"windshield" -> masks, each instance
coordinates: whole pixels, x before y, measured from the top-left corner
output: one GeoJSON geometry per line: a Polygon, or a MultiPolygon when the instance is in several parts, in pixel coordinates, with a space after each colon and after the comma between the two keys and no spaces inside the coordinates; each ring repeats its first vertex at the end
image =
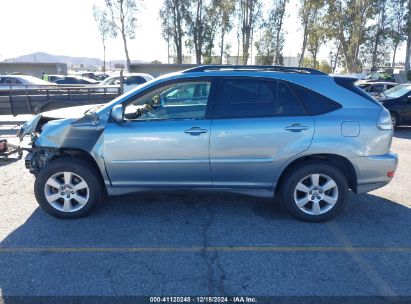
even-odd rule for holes
{"type": "Polygon", "coordinates": [[[117,77],[108,77],[108,78],[101,82],[100,85],[109,85],[113,83],[113,81],[115,81],[117,77]]]}
{"type": "Polygon", "coordinates": [[[119,101],[127,97],[127,96],[131,96],[135,94],[136,91],[140,91],[149,86],[155,81],[154,79],[152,80],[140,85],[137,87],[119,96],[103,106],[97,110],[96,109],[96,113],[101,113],[115,104],[119,101]]]}
{"type": "Polygon", "coordinates": [[[405,84],[407,85],[399,85],[388,90],[384,91],[384,95],[388,98],[397,98],[403,96],[411,91],[411,85],[405,84]]]}

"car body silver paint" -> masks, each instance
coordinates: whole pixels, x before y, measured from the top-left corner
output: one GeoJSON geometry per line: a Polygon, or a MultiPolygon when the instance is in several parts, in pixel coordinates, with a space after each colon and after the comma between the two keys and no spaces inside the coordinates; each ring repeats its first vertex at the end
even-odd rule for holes
{"type": "Polygon", "coordinates": [[[376,123],[383,107],[372,102],[336,84],[332,77],[268,72],[219,71],[203,73],[174,73],[153,80],[119,97],[96,111],[98,122],[68,119],[52,121],[47,124],[36,142],[37,147],[78,148],[87,151],[94,157],[105,181],[109,194],[119,194],[153,187],[160,188],[217,188],[221,190],[237,192],[241,191],[255,195],[268,191],[273,192],[282,173],[289,164],[302,157],[317,154],[333,154],[343,157],[351,162],[357,175],[357,192],[369,191],[387,184],[392,179],[387,176],[387,172],[395,171],[398,161],[396,155],[389,152],[392,138],[392,130],[379,130],[376,123]],[[344,107],[333,112],[316,116],[247,119],[246,125],[240,120],[218,119],[214,120],[123,123],[108,122],[111,108],[156,85],[169,80],[187,79],[204,76],[257,77],[282,79],[311,89],[340,103],[344,107]],[[345,121],[359,122],[360,129],[355,136],[344,136],[341,127],[345,121]],[[283,127],[294,123],[305,124],[309,128],[299,133],[286,132],[283,127]],[[194,126],[204,128],[208,132],[195,137],[183,133],[185,129],[194,126]]]}
{"type": "Polygon", "coordinates": [[[163,186],[168,185],[172,187],[211,187],[209,156],[210,120],[172,120],[170,121],[147,121],[127,122],[120,124],[112,122],[108,124],[104,133],[104,156],[106,167],[111,179],[113,186],[163,186]],[[193,127],[198,127],[208,131],[197,136],[193,136],[184,132],[184,131],[193,127]]]}
{"type": "Polygon", "coordinates": [[[359,136],[360,132],[360,125],[359,121],[343,121],[341,124],[341,132],[342,136],[347,137],[355,137],[359,136]]]}

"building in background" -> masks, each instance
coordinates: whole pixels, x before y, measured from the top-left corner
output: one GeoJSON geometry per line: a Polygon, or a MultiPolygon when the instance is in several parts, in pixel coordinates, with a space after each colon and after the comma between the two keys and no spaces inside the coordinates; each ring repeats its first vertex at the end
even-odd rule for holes
{"type": "Polygon", "coordinates": [[[67,64],[63,63],[43,63],[9,62],[0,62],[0,75],[15,73],[18,73],[30,75],[37,77],[41,77],[43,72],[49,75],[57,74],[62,75],[67,75],[67,64]]]}
{"type": "Polygon", "coordinates": [[[299,61],[297,56],[285,56],[283,57],[284,63],[283,65],[286,66],[294,67],[298,67],[299,62],[297,61],[299,61]]]}
{"type": "MultiPolygon", "coordinates": [[[[183,59],[182,57],[183,64],[193,64],[195,61],[193,57],[191,56],[189,56],[183,55],[183,59]]],[[[176,56],[175,56],[171,58],[173,63],[173,64],[177,64],[178,60],[176,56]]]]}

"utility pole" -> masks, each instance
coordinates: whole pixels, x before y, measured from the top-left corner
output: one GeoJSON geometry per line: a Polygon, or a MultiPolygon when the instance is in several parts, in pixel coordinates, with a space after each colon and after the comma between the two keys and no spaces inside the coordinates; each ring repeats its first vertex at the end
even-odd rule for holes
{"type": "Polygon", "coordinates": [[[408,74],[410,70],[410,66],[411,46],[411,0],[409,0],[408,3],[408,11],[407,30],[407,37],[406,50],[405,69],[407,79],[408,81],[408,74]]]}

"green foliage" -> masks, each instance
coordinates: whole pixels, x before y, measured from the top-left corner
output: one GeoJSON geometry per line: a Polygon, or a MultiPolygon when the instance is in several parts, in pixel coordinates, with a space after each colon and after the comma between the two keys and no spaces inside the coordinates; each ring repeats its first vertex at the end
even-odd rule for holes
{"type": "Polygon", "coordinates": [[[224,52],[224,43],[225,35],[230,32],[233,26],[233,19],[235,11],[235,0],[211,0],[211,4],[207,7],[206,12],[205,34],[204,39],[204,50],[203,54],[204,58],[204,63],[211,63],[211,58],[214,53],[214,50],[217,43],[216,42],[217,35],[219,34],[220,44],[220,64],[223,58],[224,52]]]}
{"type": "Polygon", "coordinates": [[[333,70],[330,64],[325,60],[321,60],[320,62],[316,61],[314,61],[313,57],[309,56],[308,56],[304,58],[303,67],[313,68],[317,69],[326,73],[332,73],[333,71],[333,70]]]}
{"type": "Polygon", "coordinates": [[[333,73],[333,70],[329,63],[326,60],[322,60],[318,66],[318,69],[323,72],[328,73],[333,73]]]}
{"type": "Polygon", "coordinates": [[[326,9],[325,4],[325,0],[301,0],[301,6],[299,11],[299,15],[303,29],[303,37],[302,48],[299,62],[299,66],[303,66],[306,49],[309,42],[311,46],[311,53],[315,52],[316,48],[313,48],[313,44],[320,39],[315,39],[316,34],[316,30],[319,22],[318,17],[321,11],[326,9]]]}
{"type": "MultiPolygon", "coordinates": [[[[363,66],[384,66],[389,64],[392,52],[394,58],[398,46],[405,40],[407,31],[406,21],[408,0],[300,0],[299,18],[303,31],[303,38],[299,65],[307,65],[311,59],[310,67],[327,69],[342,65],[347,72],[359,72],[363,66]],[[325,42],[331,42],[335,46],[329,56],[332,67],[317,58],[325,42]],[[307,53],[310,58],[304,60],[307,53]]],[[[266,21],[262,17],[263,3],[269,2],[261,0],[163,0],[163,6],[160,11],[163,37],[173,46],[178,58],[177,62],[182,62],[182,50],[185,45],[195,54],[197,63],[208,63],[223,62],[223,57],[229,57],[229,53],[225,49],[225,35],[232,31],[235,23],[239,42],[238,51],[243,64],[248,64],[250,48],[253,36],[257,36],[256,46],[258,62],[264,64],[280,64],[283,60],[282,54],[285,41],[283,22],[287,0],[270,0],[271,5],[266,21]]],[[[136,1],[138,0],[104,0],[107,2],[136,1]]]]}
{"type": "MultiPolygon", "coordinates": [[[[113,33],[116,34],[120,32],[123,41],[124,49],[126,57],[127,65],[127,70],[130,71],[130,66],[131,62],[129,56],[127,44],[127,39],[135,39],[135,30],[137,26],[137,20],[136,15],[139,10],[136,0],[105,0],[106,6],[111,17],[111,24],[113,29],[113,33]]],[[[139,0],[140,4],[143,0],[139,0]]]]}
{"type": "Polygon", "coordinates": [[[239,0],[239,5],[237,9],[238,20],[240,25],[241,30],[242,52],[242,56],[243,64],[247,64],[249,57],[249,52],[251,41],[252,34],[254,29],[260,21],[262,13],[262,4],[261,0],[239,0]]]}
{"type": "Polygon", "coordinates": [[[269,65],[273,64],[283,64],[283,58],[282,53],[284,45],[284,36],[283,23],[285,12],[286,6],[289,0],[279,0],[274,2],[273,6],[270,10],[268,18],[262,25],[263,28],[261,37],[255,44],[257,51],[257,55],[259,64],[269,65]]]}
{"type": "Polygon", "coordinates": [[[344,59],[345,66],[348,72],[356,72],[360,70],[361,66],[359,56],[360,48],[364,42],[365,35],[369,29],[369,22],[374,16],[374,5],[375,0],[342,0],[338,1],[332,0],[325,0],[328,7],[328,12],[325,17],[325,24],[326,22],[328,36],[339,41],[344,59]]]}
{"type": "Polygon", "coordinates": [[[137,21],[136,14],[139,9],[136,0],[105,0],[106,6],[107,7],[111,17],[112,26],[115,32],[119,32],[126,37],[131,39],[135,39],[135,30],[137,26],[137,21]]]}
{"type": "Polygon", "coordinates": [[[160,10],[160,16],[162,23],[161,25],[163,38],[169,43],[171,43],[177,56],[177,63],[182,64],[183,62],[183,38],[186,33],[184,29],[184,21],[186,12],[189,4],[189,0],[164,0],[162,8],[160,10]]]}

